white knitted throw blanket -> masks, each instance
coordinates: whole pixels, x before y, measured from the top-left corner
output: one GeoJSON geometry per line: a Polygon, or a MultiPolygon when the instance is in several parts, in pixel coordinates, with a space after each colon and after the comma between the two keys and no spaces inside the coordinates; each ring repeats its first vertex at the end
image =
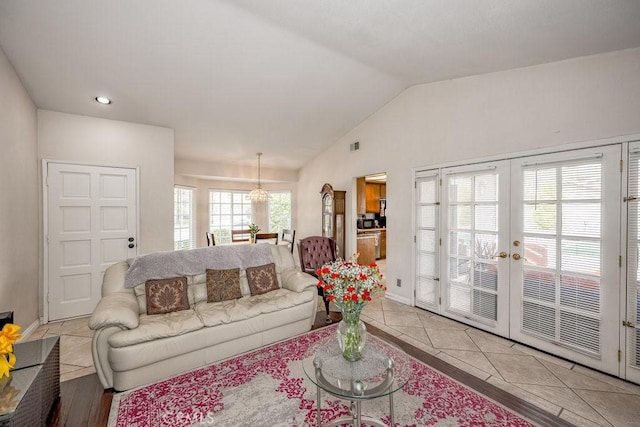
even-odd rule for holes
{"type": "Polygon", "coordinates": [[[125,288],[131,288],[152,279],[160,279],[183,276],[190,276],[205,273],[206,269],[223,269],[240,268],[241,270],[274,262],[270,244],[237,244],[233,245],[215,246],[190,250],[154,253],[129,259],[129,268],[125,277],[125,288]]]}

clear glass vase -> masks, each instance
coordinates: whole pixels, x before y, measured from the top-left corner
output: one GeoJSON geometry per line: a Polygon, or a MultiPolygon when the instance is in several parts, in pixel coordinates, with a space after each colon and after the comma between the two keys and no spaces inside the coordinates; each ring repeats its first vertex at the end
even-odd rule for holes
{"type": "Polygon", "coordinates": [[[352,362],[359,360],[366,342],[366,326],[360,319],[360,313],[363,307],[362,306],[349,308],[341,308],[342,316],[342,320],[337,327],[337,335],[339,347],[345,359],[352,362]]]}

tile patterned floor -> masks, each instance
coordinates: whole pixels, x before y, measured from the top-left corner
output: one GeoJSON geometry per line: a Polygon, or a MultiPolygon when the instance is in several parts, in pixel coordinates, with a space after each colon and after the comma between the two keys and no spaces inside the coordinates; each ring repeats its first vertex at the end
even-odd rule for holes
{"type": "Polygon", "coordinates": [[[45,337],[59,335],[60,337],[60,366],[61,382],[67,381],[76,378],[94,373],[95,370],[91,353],[91,338],[94,332],[88,328],[88,317],[84,317],[65,321],[51,323],[39,326],[26,340],[27,341],[45,337]]]}
{"type": "MultiPolygon", "coordinates": [[[[640,425],[640,386],[635,385],[583,367],[420,309],[404,305],[385,298],[377,298],[365,307],[362,316],[363,320],[469,373],[501,388],[550,412],[578,426],[625,426],[640,425]]],[[[40,326],[28,339],[34,339],[54,335],[61,335],[61,381],[65,381],[95,372],[91,354],[91,340],[92,332],[87,325],[88,317],[40,326]]],[[[323,312],[324,307],[319,298],[318,309],[323,312]]]]}
{"type": "Polygon", "coordinates": [[[373,300],[364,308],[362,316],[363,320],[465,371],[540,407],[578,426],[627,426],[640,425],[640,386],[597,372],[465,325],[418,308],[408,306],[383,298],[373,300]]]}

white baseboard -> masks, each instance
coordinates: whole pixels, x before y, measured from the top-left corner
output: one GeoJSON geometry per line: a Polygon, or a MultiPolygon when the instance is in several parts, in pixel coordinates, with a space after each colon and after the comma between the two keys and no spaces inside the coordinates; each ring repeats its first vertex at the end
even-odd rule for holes
{"type": "Polygon", "coordinates": [[[25,329],[21,331],[20,332],[22,336],[17,342],[19,342],[24,340],[28,338],[40,325],[40,321],[41,320],[38,319],[34,320],[34,322],[25,329]]]}
{"type": "Polygon", "coordinates": [[[411,301],[410,298],[391,293],[387,290],[384,295],[385,295],[385,297],[389,299],[406,305],[411,305],[411,301]]]}

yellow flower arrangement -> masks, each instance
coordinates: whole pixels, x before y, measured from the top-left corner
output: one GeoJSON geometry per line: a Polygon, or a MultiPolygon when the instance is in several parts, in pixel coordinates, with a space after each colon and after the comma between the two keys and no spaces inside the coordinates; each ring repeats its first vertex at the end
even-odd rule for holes
{"type": "Polygon", "coordinates": [[[3,376],[9,377],[9,370],[15,365],[16,359],[15,355],[13,353],[13,344],[22,336],[17,332],[20,330],[20,326],[10,323],[4,325],[3,329],[0,332],[0,378],[5,377],[3,376]]]}

